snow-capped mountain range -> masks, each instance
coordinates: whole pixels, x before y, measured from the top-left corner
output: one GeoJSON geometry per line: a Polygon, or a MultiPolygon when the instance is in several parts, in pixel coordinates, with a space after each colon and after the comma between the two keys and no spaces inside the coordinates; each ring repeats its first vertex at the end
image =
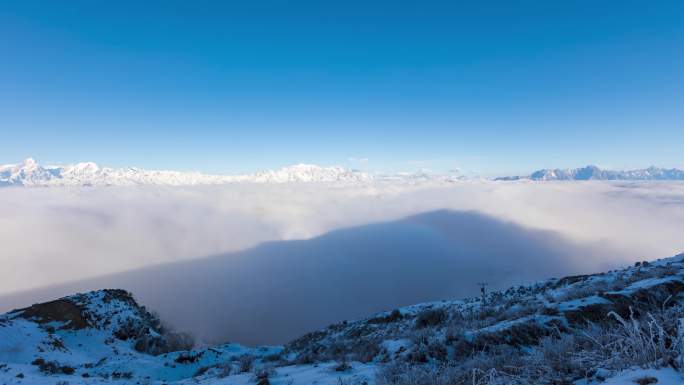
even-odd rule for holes
{"type": "Polygon", "coordinates": [[[187,172],[163,170],[148,170],[137,168],[117,168],[101,167],[91,162],[86,162],[69,165],[41,165],[33,159],[29,158],[18,164],[0,166],[0,186],[112,186],[157,185],[177,186],[188,185],[210,185],[234,183],[279,183],[302,182],[364,182],[372,180],[373,176],[365,172],[350,170],[335,166],[331,167],[323,167],[315,165],[301,164],[286,167],[276,170],[261,171],[253,174],[231,175],[210,175],[197,172],[187,172]]]}
{"type": "MultiPolygon", "coordinates": [[[[168,170],[148,170],[134,167],[124,168],[102,167],[92,162],[84,162],[68,165],[42,165],[32,158],[17,164],[0,165],[0,187],[16,186],[31,187],[53,187],[112,186],[136,186],[147,185],[170,186],[213,185],[241,183],[326,183],[361,184],[379,181],[415,184],[429,182],[452,182],[465,179],[461,174],[438,174],[423,170],[412,173],[377,174],[356,170],[351,170],[338,166],[321,166],[309,164],[300,164],[248,174],[226,175],[218,175],[168,170]]],[[[586,167],[571,169],[542,169],[525,176],[510,176],[493,179],[499,181],[531,180],[536,181],[582,180],[619,180],[630,181],[684,180],[684,170],[652,167],[644,169],[624,171],[607,170],[591,165],[586,167]]]]}
{"type": "Polygon", "coordinates": [[[21,163],[16,164],[0,165],[0,187],[15,186],[33,187],[128,186],[151,185],[166,186],[215,185],[242,183],[333,183],[352,184],[367,183],[376,181],[401,182],[413,184],[429,181],[438,182],[450,182],[464,178],[456,173],[436,174],[423,170],[413,173],[375,174],[357,170],[351,170],[338,166],[323,166],[308,164],[299,164],[288,166],[275,170],[267,170],[249,174],[225,175],[214,175],[197,172],[190,172],[167,170],[148,170],[134,167],[124,168],[102,167],[92,162],[85,162],[69,165],[42,165],[32,158],[28,158],[21,163]]]}
{"type": "Polygon", "coordinates": [[[684,180],[684,171],[677,169],[670,169],[651,167],[645,169],[621,171],[611,170],[605,170],[593,165],[589,165],[585,167],[570,169],[542,169],[534,172],[527,176],[517,176],[496,178],[496,180],[501,180],[505,181],[526,179],[540,181],[573,180],[684,180]]]}

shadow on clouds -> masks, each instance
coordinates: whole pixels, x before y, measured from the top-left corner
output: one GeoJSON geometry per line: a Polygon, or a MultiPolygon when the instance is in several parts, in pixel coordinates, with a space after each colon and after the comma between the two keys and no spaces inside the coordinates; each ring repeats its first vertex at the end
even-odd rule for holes
{"type": "Polygon", "coordinates": [[[375,312],[420,302],[477,295],[477,282],[486,281],[495,289],[551,277],[605,269],[608,249],[599,245],[577,244],[553,232],[530,229],[475,212],[442,210],[420,214],[395,221],[341,229],[307,240],[267,242],[251,249],[199,259],[154,266],[0,297],[0,312],[75,292],[103,288],[124,288],[177,329],[189,331],[205,342],[231,341],[249,344],[270,344],[283,343],[304,333],[342,320],[363,317],[375,312]]]}

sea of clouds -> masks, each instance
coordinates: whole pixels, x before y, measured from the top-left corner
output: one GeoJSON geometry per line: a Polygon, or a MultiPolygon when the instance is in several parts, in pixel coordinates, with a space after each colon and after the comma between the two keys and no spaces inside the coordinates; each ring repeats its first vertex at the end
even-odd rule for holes
{"type": "Polygon", "coordinates": [[[0,311],[80,290],[115,286],[128,289],[177,328],[189,330],[207,341],[232,340],[248,343],[280,343],[312,328],[332,322],[419,301],[476,294],[476,282],[487,279],[494,289],[560,275],[599,271],[643,260],[670,256],[684,251],[684,182],[528,182],[461,181],[447,184],[374,183],[363,185],[309,184],[203,186],[199,187],[2,188],[0,196],[0,311]]]}

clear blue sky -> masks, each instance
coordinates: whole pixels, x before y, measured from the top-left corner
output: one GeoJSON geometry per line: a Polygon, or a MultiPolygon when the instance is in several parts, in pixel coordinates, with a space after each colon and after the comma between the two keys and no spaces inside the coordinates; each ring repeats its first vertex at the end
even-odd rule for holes
{"type": "Polygon", "coordinates": [[[31,155],[42,162],[94,161],[106,165],[199,170],[209,172],[249,171],[299,162],[346,165],[380,171],[459,168],[491,175],[523,172],[542,167],[569,167],[592,163],[620,169],[652,165],[684,167],[684,1],[526,1],[474,2],[384,1],[293,2],[267,1],[7,1],[0,3],[0,163],[12,163],[31,155]]]}

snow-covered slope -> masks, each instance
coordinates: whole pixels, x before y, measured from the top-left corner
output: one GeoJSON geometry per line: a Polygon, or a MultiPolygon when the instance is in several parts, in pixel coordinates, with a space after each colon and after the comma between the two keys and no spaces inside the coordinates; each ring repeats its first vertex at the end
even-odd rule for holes
{"type": "Polygon", "coordinates": [[[118,168],[99,167],[96,163],[89,162],[60,166],[43,166],[30,158],[19,164],[0,166],[0,186],[119,186],[142,185],[167,185],[171,186],[188,185],[209,185],[233,183],[278,183],[301,182],[346,182],[355,183],[373,180],[373,176],[364,172],[349,170],[339,167],[324,167],[313,165],[301,164],[282,168],[278,170],[258,172],[254,174],[234,175],[209,175],[196,172],[189,172],[149,170],[134,168],[118,168]]]}
{"type": "Polygon", "coordinates": [[[440,301],[399,308],[356,321],[344,321],[310,333],[282,347],[247,347],[231,344],[202,349],[171,351],[183,347],[186,340],[163,329],[158,320],[137,304],[128,293],[118,290],[105,290],[77,295],[0,315],[0,384],[91,384],[110,383],[133,384],[338,384],[419,385],[444,384],[652,384],[684,384],[684,254],[674,257],[599,274],[565,277],[490,293],[480,298],[440,301]]]}
{"type": "Polygon", "coordinates": [[[511,180],[528,179],[542,181],[567,180],[684,180],[684,171],[676,169],[669,169],[650,167],[646,169],[622,171],[606,170],[590,165],[585,167],[573,169],[544,169],[536,171],[528,176],[518,176],[497,178],[497,180],[511,180]]]}
{"type": "MultiPolygon", "coordinates": [[[[130,294],[121,290],[101,290],[88,293],[75,295],[13,311],[0,316],[0,384],[7,384],[176,384],[186,384],[190,381],[206,383],[253,384],[266,376],[275,377],[274,368],[281,359],[282,347],[247,347],[236,344],[228,344],[200,349],[191,349],[186,336],[166,331],[157,318],[135,302],[130,294]]],[[[297,378],[299,383],[338,384],[333,363],[313,366],[291,366],[279,368],[277,374],[282,380],[278,383],[287,384],[289,378],[297,378]]],[[[372,379],[372,365],[358,363],[343,377],[372,379]]]]}
{"type": "MultiPolygon", "coordinates": [[[[351,357],[360,361],[391,363],[380,368],[380,377],[392,379],[389,383],[410,384],[401,380],[402,376],[438,378],[445,383],[519,384],[534,383],[598,383],[609,377],[623,375],[622,371],[635,367],[658,369],[666,367],[684,371],[684,254],[674,257],[605,273],[552,279],[529,286],[513,287],[503,291],[488,293],[485,297],[427,303],[393,310],[354,322],[345,321],[306,335],[286,345],[285,352],[296,357],[299,362],[317,362],[351,357]]],[[[677,373],[678,383],[684,384],[682,373],[677,373]]]]}

